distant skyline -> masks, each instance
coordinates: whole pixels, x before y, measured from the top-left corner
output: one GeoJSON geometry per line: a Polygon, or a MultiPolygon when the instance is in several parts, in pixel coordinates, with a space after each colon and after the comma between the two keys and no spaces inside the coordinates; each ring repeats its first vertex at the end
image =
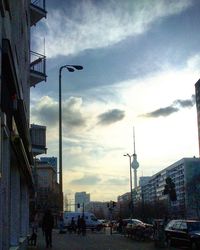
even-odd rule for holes
{"type": "Polygon", "coordinates": [[[47,155],[40,156],[58,156],[58,71],[60,66],[67,64],[78,64],[84,66],[83,70],[72,73],[62,70],[63,143],[63,191],[68,194],[84,191],[91,194],[91,200],[105,201],[110,200],[116,200],[117,196],[129,191],[129,158],[122,156],[127,153],[133,154],[133,126],[135,127],[136,147],[137,158],[140,165],[138,169],[138,177],[152,175],[183,157],[199,157],[198,152],[197,117],[195,102],[195,89],[194,85],[200,77],[200,15],[200,2],[196,0],[114,0],[103,0],[57,1],[49,0],[46,5],[48,13],[46,19],[36,25],[32,31],[31,49],[40,53],[44,53],[44,37],[45,39],[45,53],[47,57],[47,82],[43,82],[31,90],[31,123],[47,126],[47,155]]]}

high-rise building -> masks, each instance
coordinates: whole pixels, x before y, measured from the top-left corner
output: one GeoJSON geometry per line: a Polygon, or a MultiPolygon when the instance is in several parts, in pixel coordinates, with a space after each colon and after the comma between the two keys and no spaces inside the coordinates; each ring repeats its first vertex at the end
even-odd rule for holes
{"type": "Polygon", "coordinates": [[[157,201],[162,201],[170,205],[171,209],[174,214],[191,218],[197,218],[200,211],[200,192],[199,194],[200,186],[200,159],[194,157],[192,158],[184,158],[174,163],[166,168],[162,170],[150,177],[149,181],[139,189],[134,189],[134,202],[142,201],[145,203],[153,203],[157,201]],[[164,195],[164,191],[167,177],[170,177],[175,185],[177,200],[170,202],[169,195],[164,195]]]}
{"type": "Polygon", "coordinates": [[[90,194],[85,192],[76,192],[75,195],[75,210],[76,212],[81,211],[83,210],[84,206],[90,202],[90,194]],[[79,203],[80,207],[78,205],[79,203]]]}

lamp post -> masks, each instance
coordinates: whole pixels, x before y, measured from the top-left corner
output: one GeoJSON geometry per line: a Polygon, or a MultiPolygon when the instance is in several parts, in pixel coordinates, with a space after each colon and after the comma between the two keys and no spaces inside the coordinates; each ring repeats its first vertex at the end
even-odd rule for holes
{"type": "Polygon", "coordinates": [[[62,100],[61,89],[62,71],[64,68],[70,72],[74,72],[76,70],[82,70],[83,68],[82,66],[78,65],[64,65],[60,67],[59,72],[59,178],[60,190],[61,202],[60,206],[62,212],[63,208],[63,191],[62,174],[62,100]]]}
{"type": "Polygon", "coordinates": [[[131,157],[134,155],[131,155],[127,153],[128,154],[123,155],[126,156],[130,157],[129,158],[129,162],[130,172],[130,189],[131,203],[131,207],[130,205],[131,211],[131,219],[133,215],[133,199],[132,184],[132,177],[131,162],[131,157]]]}

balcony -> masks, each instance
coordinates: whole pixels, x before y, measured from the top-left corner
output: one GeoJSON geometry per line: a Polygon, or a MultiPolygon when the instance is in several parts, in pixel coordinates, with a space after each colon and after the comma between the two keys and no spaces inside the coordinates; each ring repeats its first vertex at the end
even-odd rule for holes
{"type": "Polygon", "coordinates": [[[42,19],[42,18],[46,18],[47,12],[45,8],[45,0],[31,0],[30,9],[30,18],[31,26],[36,25],[36,23],[42,19]]]}
{"type": "Polygon", "coordinates": [[[30,87],[34,86],[35,88],[35,85],[42,81],[46,81],[47,76],[46,75],[46,58],[45,56],[35,52],[31,51],[31,55],[30,72],[30,87]]]}
{"type": "Polygon", "coordinates": [[[37,125],[35,124],[31,124],[30,130],[30,134],[32,146],[32,152],[34,156],[40,155],[41,154],[45,154],[47,153],[46,142],[46,126],[37,125]]]}

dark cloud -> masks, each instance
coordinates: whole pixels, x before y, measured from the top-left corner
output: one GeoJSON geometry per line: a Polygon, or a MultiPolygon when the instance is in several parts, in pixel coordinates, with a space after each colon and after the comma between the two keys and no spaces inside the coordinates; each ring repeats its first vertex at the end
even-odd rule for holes
{"type": "Polygon", "coordinates": [[[49,103],[44,103],[44,105],[37,105],[40,103],[36,103],[31,109],[31,116],[33,119],[34,121],[34,117],[38,120],[39,120],[41,124],[47,125],[50,127],[55,126],[58,120],[58,106],[57,104],[49,103]]]}
{"type": "Polygon", "coordinates": [[[150,117],[154,118],[162,116],[167,116],[172,115],[170,114],[180,111],[178,110],[180,109],[170,106],[167,107],[158,109],[152,112],[144,114],[144,115],[141,116],[146,117],[150,117]]]}
{"type": "Polygon", "coordinates": [[[77,179],[71,181],[70,184],[75,185],[95,185],[101,181],[101,179],[95,175],[87,175],[81,178],[77,179]]]}
{"type": "MultiPolygon", "coordinates": [[[[85,126],[87,118],[83,115],[81,106],[82,102],[81,98],[79,98],[71,97],[71,98],[62,104],[62,115],[63,123],[64,127],[66,125],[68,129],[70,128],[81,127],[85,126]]],[[[55,126],[58,122],[58,103],[54,102],[53,101],[52,99],[46,96],[47,97],[44,97],[37,103],[31,108],[31,115],[42,123],[49,126],[50,127],[55,126]]]]}
{"type": "Polygon", "coordinates": [[[121,120],[125,117],[125,112],[122,110],[117,109],[113,109],[108,111],[104,113],[103,113],[98,116],[98,124],[105,125],[109,125],[113,123],[117,122],[121,120]]]}
{"type": "Polygon", "coordinates": [[[156,118],[161,116],[165,117],[170,115],[174,113],[179,111],[184,108],[190,108],[194,106],[195,102],[195,95],[192,95],[191,99],[180,100],[180,99],[175,100],[172,105],[162,108],[160,108],[151,112],[141,115],[140,115],[141,117],[152,118],[156,118]]]}
{"type": "Polygon", "coordinates": [[[182,100],[178,100],[180,99],[174,101],[174,105],[178,105],[182,108],[189,108],[194,106],[195,102],[195,95],[192,95],[191,99],[182,100]]]}

